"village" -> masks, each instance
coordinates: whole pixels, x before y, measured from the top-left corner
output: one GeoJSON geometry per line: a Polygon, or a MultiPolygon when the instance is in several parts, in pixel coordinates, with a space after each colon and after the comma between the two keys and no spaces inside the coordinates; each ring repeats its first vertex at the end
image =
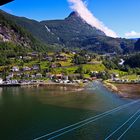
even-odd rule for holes
{"type": "MultiPolygon", "coordinates": [[[[64,51],[63,49],[63,51],[55,53],[43,53],[45,54],[34,52],[30,52],[23,56],[18,56],[9,58],[11,63],[10,65],[0,67],[0,86],[18,86],[46,84],[56,83],[61,84],[79,84],[81,85],[96,80],[108,80],[109,82],[118,83],[140,83],[140,77],[138,76],[134,79],[121,78],[119,73],[112,71],[107,70],[107,68],[103,65],[102,61],[101,56],[93,54],[89,54],[83,51],[79,53],[70,51],[64,51]]],[[[102,55],[102,57],[108,57],[116,55],[114,54],[105,54],[107,55],[102,55]]],[[[124,60],[120,59],[120,65],[123,65],[124,60]]]]}

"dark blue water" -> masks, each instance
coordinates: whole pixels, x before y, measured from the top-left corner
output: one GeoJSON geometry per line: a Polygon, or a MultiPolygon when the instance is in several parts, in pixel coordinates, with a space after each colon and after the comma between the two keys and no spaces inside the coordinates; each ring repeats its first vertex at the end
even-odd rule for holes
{"type": "MultiPolygon", "coordinates": [[[[113,94],[103,87],[101,83],[95,82],[90,85],[86,91],[66,91],[54,88],[53,89],[45,88],[17,88],[19,87],[11,88],[0,88],[0,139],[3,140],[33,140],[33,139],[55,131],[88,118],[95,116],[104,112],[115,108],[119,106],[133,102],[134,100],[120,98],[115,94],[113,94]]],[[[40,140],[46,140],[54,137],[57,135],[61,135],[55,139],[66,140],[103,140],[109,135],[113,132],[131,117],[140,107],[140,103],[138,102],[136,103],[105,116],[95,121],[82,126],[76,129],[73,127],[74,130],[66,133],[66,130],[57,133],[48,137],[43,138],[40,140]]],[[[136,123],[123,135],[122,139],[129,140],[135,140],[140,139],[140,133],[139,135],[140,127],[140,119],[137,119],[136,123]]],[[[135,116],[110,138],[110,139],[114,140],[120,137],[125,131],[135,120],[139,114],[135,116]]]]}

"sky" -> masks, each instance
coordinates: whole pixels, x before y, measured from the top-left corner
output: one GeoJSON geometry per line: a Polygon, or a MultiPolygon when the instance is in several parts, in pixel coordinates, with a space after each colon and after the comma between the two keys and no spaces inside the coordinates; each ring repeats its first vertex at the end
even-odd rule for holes
{"type": "MultiPolygon", "coordinates": [[[[97,27],[111,31],[111,33],[115,33],[118,37],[135,38],[136,38],[140,37],[140,20],[139,16],[140,12],[140,0],[88,0],[84,1],[84,6],[86,6],[87,10],[87,15],[89,11],[90,13],[88,14],[94,14],[88,17],[97,20],[97,27]]],[[[59,19],[63,19],[67,17],[73,10],[74,8],[71,7],[77,6],[77,2],[83,1],[81,0],[15,0],[15,1],[0,7],[3,10],[14,15],[25,17],[32,19],[38,20],[39,21],[44,20],[59,19]]],[[[87,18],[86,19],[88,23],[94,24],[94,22],[93,22],[87,18]]],[[[81,15],[84,13],[84,9],[82,14],[81,10],[81,15]]],[[[84,14],[83,17],[84,19],[84,14]]]]}

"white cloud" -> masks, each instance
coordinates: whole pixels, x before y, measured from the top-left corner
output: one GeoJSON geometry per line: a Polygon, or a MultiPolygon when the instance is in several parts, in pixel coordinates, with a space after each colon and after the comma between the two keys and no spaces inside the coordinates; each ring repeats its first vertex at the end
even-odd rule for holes
{"type": "Polygon", "coordinates": [[[140,37],[140,32],[133,31],[125,33],[125,36],[128,37],[140,37]]]}
{"type": "Polygon", "coordinates": [[[84,20],[90,25],[93,27],[95,27],[100,30],[104,32],[107,36],[116,37],[118,37],[116,33],[104,25],[103,22],[102,22],[95,17],[88,9],[86,5],[87,5],[87,1],[85,2],[82,0],[68,0],[68,1],[70,4],[71,9],[77,12],[83,20],[84,20]]]}

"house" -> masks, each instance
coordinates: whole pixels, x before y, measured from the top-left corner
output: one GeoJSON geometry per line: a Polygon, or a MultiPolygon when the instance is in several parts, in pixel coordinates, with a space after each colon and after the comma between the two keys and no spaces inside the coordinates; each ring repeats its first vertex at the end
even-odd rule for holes
{"type": "Polygon", "coordinates": [[[53,79],[54,75],[50,74],[51,73],[46,73],[46,78],[53,79]]]}
{"type": "Polygon", "coordinates": [[[20,83],[16,80],[7,80],[6,83],[9,84],[18,84],[20,83]]]}
{"type": "Polygon", "coordinates": [[[35,70],[39,70],[40,68],[40,66],[36,64],[37,65],[33,65],[32,69],[35,70]]]}
{"type": "Polygon", "coordinates": [[[81,83],[81,80],[73,80],[74,83],[81,83]]]}
{"type": "Polygon", "coordinates": [[[120,78],[113,78],[112,80],[118,82],[116,81],[120,81],[120,78]]]}
{"type": "Polygon", "coordinates": [[[114,77],[117,78],[119,77],[119,74],[114,74],[114,77]]]}
{"type": "Polygon", "coordinates": [[[3,80],[4,79],[0,78],[0,84],[3,84],[3,80]]]}
{"type": "Polygon", "coordinates": [[[63,82],[64,84],[71,83],[70,80],[63,80],[63,82]]]}
{"type": "Polygon", "coordinates": [[[48,56],[47,56],[42,59],[44,60],[49,60],[47,61],[52,62],[53,58],[54,57],[48,56]]]}
{"type": "Polygon", "coordinates": [[[110,75],[112,80],[115,81],[117,80],[115,79],[119,79],[119,74],[114,74],[116,73],[110,75]]]}
{"type": "Polygon", "coordinates": [[[8,80],[14,77],[14,75],[15,74],[11,73],[7,76],[6,77],[7,81],[8,80]]]}
{"type": "Polygon", "coordinates": [[[31,56],[33,58],[38,58],[38,55],[40,55],[36,52],[31,52],[33,53],[28,53],[28,56],[31,56]]]}
{"type": "Polygon", "coordinates": [[[92,80],[97,80],[97,77],[91,77],[92,80]]]}
{"type": "Polygon", "coordinates": [[[55,64],[51,64],[50,68],[51,67],[52,68],[56,68],[58,66],[55,64]]]}
{"type": "Polygon", "coordinates": [[[85,57],[88,61],[92,58],[90,56],[86,54],[85,57]]]}
{"type": "Polygon", "coordinates": [[[18,77],[20,77],[24,74],[20,73],[17,73],[16,76],[18,77]]]}
{"type": "Polygon", "coordinates": [[[63,76],[63,80],[69,80],[69,77],[67,76],[63,76]]]}
{"type": "Polygon", "coordinates": [[[84,81],[87,82],[92,81],[92,78],[88,77],[90,78],[84,78],[84,81]]]}
{"type": "Polygon", "coordinates": [[[56,56],[56,60],[61,61],[66,61],[67,59],[68,58],[64,55],[61,54],[57,55],[56,56]]]}
{"type": "Polygon", "coordinates": [[[25,78],[29,78],[31,76],[29,74],[25,74],[24,76],[25,78]]]}
{"type": "Polygon", "coordinates": [[[11,70],[13,72],[19,72],[19,67],[17,66],[13,66],[11,70]]]}
{"type": "Polygon", "coordinates": [[[72,52],[73,55],[77,54],[75,53],[77,52],[72,52]]]}
{"type": "Polygon", "coordinates": [[[52,63],[50,67],[53,68],[61,67],[62,65],[59,63],[53,63],[53,65],[52,63]]]}
{"type": "Polygon", "coordinates": [[[23,59],[23,56],[19,56],[19,59],[23,59]]]}
{"type": "Polygon", "coordinates": [[[23,66],[23,71],[30,71],[32,69],[29,67],[25,66],[24,68],[23,66]]]}
{"type": "Polygon", "coordinates": [[[23,59],[26,60],[30,60],[33,59],[29,56],[24,56],[23,59]]]}
{"type": "Polygon", "coordinates": [[[78,79],[80,79],[81,75],[80,77],[80,74],[70,74],[69,77],[69,79],[73,80],[78,79]]]}
{"type": "Polygon", "coordinates": [[[36,76],[36,78],[42,78],[43,77],[41,73],[37,73],[36,76]]]}
{"type": "Polygon", "coordinates": [[[61,74],[56,74],[55,77],[57,79],[62,79],[63,77],[63,75],[61,74]]]}
{"type": "Polygon", "coordinates": [[[99,73],[100,72],[95,71],[91,71],[91,77],[97,77],[99,73]]]}
{"type": "Polygon", "coordinates": [[[37,77],[35,75],[31,75],[32,80],[33,79],[37,77]]]}

